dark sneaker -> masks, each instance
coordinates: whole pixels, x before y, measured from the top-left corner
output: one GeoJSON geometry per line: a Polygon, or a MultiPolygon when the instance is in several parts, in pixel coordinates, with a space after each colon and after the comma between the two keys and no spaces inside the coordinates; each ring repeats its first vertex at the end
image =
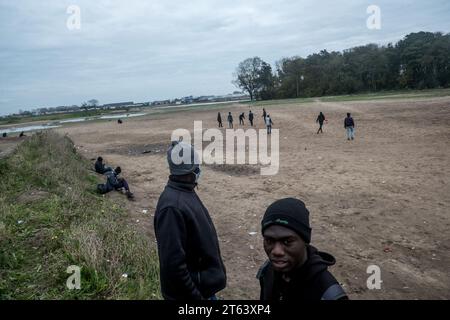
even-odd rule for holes
{"type": "Polygon", "coordinates": [[[129,192],[126,193],[128,199],[134,199],[134,197],[133,193],[129,192]]]}

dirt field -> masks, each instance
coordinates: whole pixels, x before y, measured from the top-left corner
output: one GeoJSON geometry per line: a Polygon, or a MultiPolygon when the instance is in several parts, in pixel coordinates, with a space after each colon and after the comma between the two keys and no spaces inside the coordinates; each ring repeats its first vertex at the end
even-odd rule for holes
{"type": "MultiPolygon", "coordinates": [[[[302,199],[310,210],[313,230],[312,244],[334,255],[338,262],[331,270],[353,299],[450,299],[450,170],[450,97],[434,99],[330,103],[319,102],[303,104],[264,105],[274,120],[274,128],[280,129],[280,170],[276,176],[260,176],[256,166],[204,166],[198,193],[211,214],[219,235],[222,253],[227,270],[228,286],[218,295],[226,299],[258,299],[259,285],[254,275],[265,259],[260,232],[260,222],[266,208],[273,200],[290,196],[302,199]],[[368,290],[366,284],[368,266],[374,264],[381,268],[382,290],[368,290]],[[343,122],[346,112],[351,112],[356,122],[356,140],[347,142],[343,122]],[[328,120],[323,134],[316,135],[317,126],[315,120],[321,110],[328,120]]],[[[225,112],[232,111],[237,125],[239,112],[248,113],[249,107],[243,104],[209,111],[184,111],[129,119],[119,126],[115,121],[75,124],[56,130],[68,134],[89,160],[101,155],[109,165],[120,165],[136,196],[136,201],[128,202],[122,194],[110,193],[109,197],[122,198],[129,210],[131,224],[153,238],[153,214],[159,196],[169,176],[165,153],[173,130],[181,127],[193,131],[193,120],[202,120],[204,129],[216,127],[217,110],[221,111],[225,121],[225,112]]],[[[258,127],[263,128],[261,107],[253,108],[258,127]]]]}

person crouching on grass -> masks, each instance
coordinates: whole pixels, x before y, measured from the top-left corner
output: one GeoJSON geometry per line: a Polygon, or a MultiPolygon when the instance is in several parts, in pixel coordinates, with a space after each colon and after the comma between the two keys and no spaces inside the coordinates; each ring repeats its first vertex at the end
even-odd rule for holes
{"type": "Polygon", "coordinates": [[[107,177],[106,188],[106,192],[108,192],[114,190],[118,190],[125,189],[126,195],[128,199],[134,199],[134,195],[133,194],[130,190],[129,186],[127,182],[124,178],[120,177],[118,177],[122,171],[121,172],[121,167],[116,167],[113,171],[108,171],[105,173],[107,177]]]}
{"type": "Polygon", "coordinates": [[[333,256],[327,253],[318,251],[315,247],[310,245],[311,235],[311,230],[309,222],[309,212],[302,201],[292,198],[286,198],[276,201],[267,208],[262,221],[262,233],[264,241],[264,249],[269,259],[260,269],[257,276],[260,282],[260,299],[272,301],[283,300],[289,301],[308,300],[335,300],[348,299],[347,295],[332,274],[328,271],[328,267],[336,264],[333,256]]]}

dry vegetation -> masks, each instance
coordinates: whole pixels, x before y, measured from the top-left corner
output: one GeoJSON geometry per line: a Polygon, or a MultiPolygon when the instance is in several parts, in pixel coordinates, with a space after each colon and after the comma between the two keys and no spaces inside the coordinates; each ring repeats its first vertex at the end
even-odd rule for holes
{"type": "Polygon", "coordinates": [[[16,151],[7,158],[0,160],[0,178],[2,182],[0,189],[0,299],[151,299],[159,298],[159,287],[157,258],[148,238],[143,237],[131,228],[121,223],[126,212],[110,199],[101,197],[95,193],[95,186],[99,178],[88,170],[89,163],[77,153],[70,138],[50,132],[37,134],[20,144],[16,151]],[[81,266],[81,290],[70,290],[66,289],[67,269],[71,265],[81,266]]]}

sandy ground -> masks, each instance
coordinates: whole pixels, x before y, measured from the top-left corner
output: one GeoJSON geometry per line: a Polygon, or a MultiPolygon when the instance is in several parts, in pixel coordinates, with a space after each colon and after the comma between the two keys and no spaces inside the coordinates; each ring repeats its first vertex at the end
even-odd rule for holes
{"type": "MultiPolygon", "coordinates": [[[[227,269],[228,281],[227,288],[218,295],[226,299],[258,299],[259,285],[254,275],[265,259],[260,232],[260,222],[266,208],[274,200],[290,196],[302,199],[310,210],[313,231],[312,244],[334,255],[338,263],[330,269],[353,299],[450,299],[450,293],[450,170],[450,97],[432,99],[361,102],[291,104],[265,105],[280,133],[280,170],[275,176],[261,176],[257,166],[204,166],[198,193],[213,218],[220,240],[222,254],[227,269]],[[366,283],[369,276],[366,272],[369,265],[380,266],[382,283],[380,290],[368,290],[366,283]],[[351,112],[356,122],[356,140],[347,141],[343,124],[346,112],[351,112]],[[323,111],[328,120],[323,134],[316,134],[317,126],[315,120],[319,111],[323,111]]],[[[232,111],[237,125],[239,112],[248,112],[248,106],[238,105],[207,111],[181,111],[176,113],[160,114],[127,120],[121,126],[114,121],[74,124],[56,130],[68,134],[87,158],[93,159],[100,155],[112,166],[120,165],[136,196],[135,202],[128,202],[122,194],[110,193],[109,197],[123,200],[129,211],[129,223],[148,236],[154,238],[153,217],[155,206],[167,180],[168,172],[165,155],[172,131],[178,127],[193,131],[193,120],[203,120],[203,129],[216,127],[216,116],[219,109],[225,121],[225,112],[232,111]]],[[[258,128],[263,128],[262,107],[254,108],[258,128]]]]}

